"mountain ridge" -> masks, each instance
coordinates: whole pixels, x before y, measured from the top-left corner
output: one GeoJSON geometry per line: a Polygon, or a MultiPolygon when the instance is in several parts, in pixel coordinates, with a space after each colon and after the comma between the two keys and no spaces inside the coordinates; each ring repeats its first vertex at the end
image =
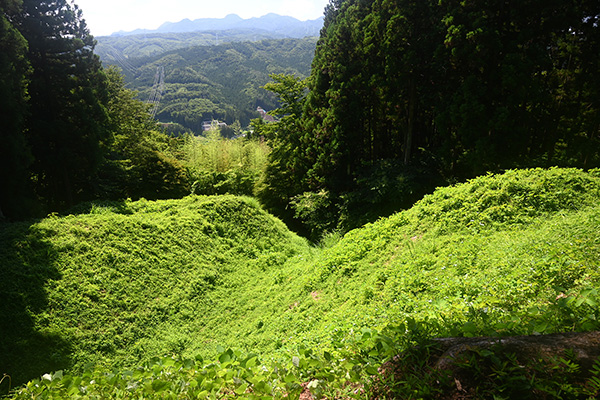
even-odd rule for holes
{"type": "Polygon", "coordinates": [[[109,37],[118,37],[159,33],[176,33],[229,30],[236,29],[260,29],[294,38],[299,38],[309,36],[318,36],[324,20],[323,16],[313,20],[302,21],[290,16],[283,16],[274,13],[270,13],[263,16],[244,19],[236,14],[230,14],[222,18],[201,18],[193,20],[187,18],[177,22],[165,22],[156,29],[138,29],[131,31],[120,31],[112,33],[109,37]]]}

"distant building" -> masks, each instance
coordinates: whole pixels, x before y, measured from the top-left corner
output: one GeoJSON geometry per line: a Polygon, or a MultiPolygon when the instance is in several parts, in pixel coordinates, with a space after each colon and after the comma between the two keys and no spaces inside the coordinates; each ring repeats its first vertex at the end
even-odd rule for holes
{"type": "Polygon", "coordinates": [[[206,120],[208,121],[203,121],[202,125],[202,129],[203,131],[207,131],[211,129],[214,124],[220,128],[223,128],[229,126],[224,122],[220,122],[217,120],[206,120]]]}
{"type": "Polygon", "coordinates": [[[266,122],[275,122],[275,118],[267,113],[267,111],[266,111],[259,106],[258,106],[256,111],[260,114],[261,118],[266,122]]]}

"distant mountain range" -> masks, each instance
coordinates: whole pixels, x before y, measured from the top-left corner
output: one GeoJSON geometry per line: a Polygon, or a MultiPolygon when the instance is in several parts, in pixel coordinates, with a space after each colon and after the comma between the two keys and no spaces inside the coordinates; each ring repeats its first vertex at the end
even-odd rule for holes
{"type": "Polygon", "coordinates": [[[173,33],[215,31],[242,30],[254,30],[265,31],[280,37],[297,38],[301,38],[309,36],[318,36],[323,25],[324,18],[322,17],[314,20],[302,21],[292,17],[279,15],[271,13],[258,18],[243,19],[234,13],[220,19],[216,18],[206,18],[193,20],[185,19],[178,22],[166,22],[157,29],[153,30],[139,29],[128,32],[120,31],[112,34],[111,37],[116,37],[162,33],[173,33]]]}
{"type": "Polygon", "coordinates": [[[324,21],[323,17],[313,20],[301,21],[292,17],[269,14],[259,18],[243,19],[235,14],[231,14],[221,19],[209,18],[192,20],[186,19],[176,23],[166,22],[155,30],[144,30],[140,29],[129,32],[120,32],[107,36],[97,37],[97,44],[95,51],[104,62],[120,65],[124,70],[130,69],[131,59],[156,56],[174,50],[196,46],[205,46],[236,42],[256,42],[264,40],[293,38],[318,37],[324,21]]]}

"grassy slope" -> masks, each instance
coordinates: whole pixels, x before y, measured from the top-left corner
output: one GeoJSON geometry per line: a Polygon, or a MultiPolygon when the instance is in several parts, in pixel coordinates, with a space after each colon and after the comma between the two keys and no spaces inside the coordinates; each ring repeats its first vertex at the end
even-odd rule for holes
{"type": "MultiPolygon", "coordinates": [[[[600,179],[574,170],[530,171],[512,171],[502,176],[478,178],[466,184],[440,189],[418,203],[411,209],[349,233],[342,241],[326,252],[307,280],[307,287],[323,292],[328,308],[336,308],[327,318],[336,326],[348,322],[344,315],[354,311],[353,324],[384,325],[411,317],[420,319],[431,318],[445,320],[448,327],[460,326],[469,320],[479,324],[480,331],[487,329],[483,322],[487,319],[491,325],[528,313],[533,306],[548,306],[562,293],[575,295],[581,288],[598,287],[600,246],[599,219],[600,179]]],[[[546,326],[530,326],[525,323],[499,324],[497,328],[512,333],[530,333],[537,328],[544,332],[568,328],[563,320],[557,320],[546,326]]]]}
{"type": "Polygon", "coordinates": [[[14,381],[21,382],[48,371],[72,366],[81,367],[86,363],[131,364],[158,354],[179,353],[185,348],[202,349],[215,338],[214,325],[232,325],[226,310],[236,304],[234,292],[245,286],[251,276],[271,273],[270,269],[297,254],[311,253],[307,243],[287,230],[280,221],[262,211],[253,199],[223,196],[219,197],[190,197],[182,200],[153,202],[141,201],[104,207],[94,206],[89,214],[51,217],[29,226],[22,224],[2,226],[0,256],[2,262],[0,290],[4,300],[1,305],[3,318],[1,326],[0,370],[12,375],[14,381]],[[210,310],[219,303],[226,303],[223,314],[216,317],[210,310]]]}
{"type": "Polygon", "coordinates": [[[193,197],[178,201],[124,203],[115,209],[96,207],[89,214],[47,219],[29,227],[17,225],[2,228],[2,243],[12,243],[0,250],[2,265],[2,291],[13,297],[3,305],[3,315],[19,315],[19,324],[4,318],[1,327],[11,340],[1,342],[0,368],[22,379],[67,365],[81,366],[86,362],[105,362],[114,365],[130,365],[155,355],[180,353],[186,356],[214,353],[217,344],[273,355],[303,344],[326,350],[338,338],[337,331],[400,324],[410,318],[431,321],[435,334],[539,333],[597,328],[598,308],[595,301],[599,284],[600,234],[600,177],[579,170],[550,170],[510,171],[504,175],[479,178],[465,184],[439,189],[408,210],[351,232],[326,249],[314,249],[290,232],[278,221],[260,210],[252,200],[229,197],[193,197]]]}
{"type": "MultiPolygon", "coordinates": [[[[263,352],[297,344],[326,348],[338,331],[368,327],[382,328],[390,324],[401,324],[409,318],[431,321],[437,328],[436,334],[449,335],[550,333],[556,331],[594,328],[597,324],[594,319],[600,317],[592,299],[579,305],[577,309],[567,301],[598,287],[600,278],[600,179],[579,170],[554,170],[510,171],[504,175],[479,178],[465,184],[439,189],[419,202],[411,209],[350,232],[337,243],[317,254],[314,261],[297,265],[294,273],[283,273],[296,294],[295,300],[288,300],[289,306],[271,319],[268,327],[271,343],[261,343],[263,352]]],[[[258,298],[257,315],[261,314],[262,300],[258,298]]]]}

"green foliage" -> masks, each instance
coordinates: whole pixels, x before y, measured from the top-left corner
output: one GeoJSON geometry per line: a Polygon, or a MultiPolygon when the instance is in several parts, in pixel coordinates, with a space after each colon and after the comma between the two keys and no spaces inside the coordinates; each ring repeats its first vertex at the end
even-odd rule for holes
{"type": "Polygon", "coordinates": [[[306,173],[303,181],[310,185],[301,192],[327,192],[340,212],[338,219],[329,222],[347,228],[403,208],[404,200],[408,203],[443,182],[459,181],[490,172],[498,172],[511,168],[566,166],[592,168],[600,164],[599,119],[598,86],[598,9],[590,1],[525,1],[507,9],[503,4],[491,2],[388,0],[330,1],[315,54],[304,113],[300,123],[308,133],[303,144],[306,173]],[[381,190],[381,184],[397,177],[405,182],[381,190]],[[389,161],[400,166],[395,174],[380,167],[389,161]],[[379,195],[403,200],[380,203],[379,195]],[[371,205],[361,209],[361,203],[371,205]]]}
{"type": "Polygon", "coordinates": [[[27,42],[10,21],[20,10],[20,2],[11,0],[0,3],[0,74],[3,78],[0,82],[0,119],[2,123],[2,133],[0,137],[0,181],[4,187],[0,194],[0,218],[4,217],[3,213],[10,218],[21,218],[31,212],[27,203],[31,203],[31,189],[28,179],[28,170],[32,161],[32,155],[23,131],[27,97],[26,92],[28,75],[30,71],[27,59],[27,42]]]}
{"type": "Polygon", "coordinates": [[[273,81],[264,86],[277,96],[280,106],[269,113],[278,118],[276,122],[265,124],[254,124],[255,134],[264,136],[272,149],[263,179],[259,183],[256,192],[257,196],[268,209],[289,221],[289,212],[284,211],[293,197],[303,192],[302,188],[306,188],[305,176],[309,166],[304,159],[306,155],[305,136],[306,132],[300,122],[306,90],[307,82],[293,75],[271,74],[270,76],[273,81]]]}
{"type": "Polygon", "coordinates": [[[579,170],[551,168],[547,170],[538,169],[530,170],[512,170],[500,175],[489,175],[473,179],[467,183],[445,188],[438,189],[434,195],[427,196],[411,210],[417,213],[422,225],[435,224],[439,229],[456,231],[457,227],[467,227],[475,231],[493,229],[509,225],[530,223],[532,219],[563,210],[577,210],[594,204],[600,190],[596,177],[579,170]]]}
{"type": "Polygon", "coordinates": [[[100,198],[151,198],[180,197],[189,193],[189,183],[186,171],[171,153],[173,141],[157,132],[157,126],[149,117],[147,106],[136,99],[133,92],[126,89],[120,73],[113,69],[104,71],[94,49],[95,43],[77,6],[64,0],[46,3],[26,0],[3,2],[0,23],[0,45],[2,49],[0,71],[6,78],[1,85],[3,132],[0,142],[3,154],[1,168],[3,190],[0,196],[0,219],[6,211],[8,218],[27,218],[44,210],[61,211],[82,201],[100,198]]]}
{"type": "Polygon", "coordinates": [[[192,193],[205,195],[224,194],[253,195],[254,188],[265,168],[270,149],[265,143],[258,140],[240,138],[231,140],[223,138],[217,130],[210,130],[205,137],[198,137],[190,135],[184,137],[181,150],[183,163],[189,172],[192,183],[192,193]]]}
{"type": "Polygon", "coordinates": [[[14,399],[45,398],[51,399],[68,398],[86,398],[93,396],[108,399],[130,398],[140,396],[161,399],[184,398],[203,398],[216,399],[237,398],[252,399],[283,398],[295,394],[297,399],[300,386],[295,375],[285,367],[276,364],[266,367],[254,353],[243,357],[239,351],[223,350],[214,362],[205,364],[202,358],[188,359],[177,357],[154,358],[142,367],[127,371],[112,371],[89,369],[77,376],[66,374],[61,371],[45,375],[40,379],[32,381],[15,395],[14,399]]]}
{"type": "Polygon", "coordinates": [[[190,32],[146,33],[142,35],[110,36],[99,37],[96,52],[105,62],[121,66],[124,70],[132,65],[128,60],[153,56],[180,49],[201,46],[211,46],[216,44],[217,36],[220,43],[241,42],[281,39],[281,35],[255,30],[251,31],[243,30],[224,30],[217,32],[208,32],[204,31],[190,32]]]}
{"type": "Polygon", "coordinates": [[[292,198],[290,205],[294,211],[294,217],[302,222],[305,227],[310,231],[309,238],[315,242],[324,233],[331,232],[337,229],[336,223],[338,211],[336,206],[333,202],[329,193],[323,190],[319,192],[305,192],[292,198]]]}
{"type": "Polygon", "coordinates": [[[436,360],[442,355],[437,342],[422,339],[417,341],[418,345],[410,347],[387,362],[383,364],[381,378],[375,384],[374,392],[378,398],[406,398],[449,399],[459,396],[476,399],[591,399],[596,393],[594,387],[597,375],[597,361],[591,372],[583,371],[573,352],[568,350],[551,357],[538,354],[533,357],[515,353],[499,342],[488,347],[475,347],[457,355],[452,365],[452,370],[441,371],[435,369],[430,360],[436,360]]]}
{"type": "MultiPolygon", "coordinates": [[[[84,214],[49,218],[29,226],[23,223],[2,226],[1,275],[0,291],[5,299],[0,306],[1,315],[12,315],[1,322],[3,337],[0,350],[0,367],[18,384],[48,371],[74,367],[77,371],[90,362],[115,366],[135,364],[157,354],[177,354],[215,350],[213,342],[226,332],[232,304],[215,305],[229,298],[235,302],[240,299],[231,295],[237,291],[250,290],[256,275],[273,273],[291,257],[309,251],[306,243],[286,230],[282,223],[259,209],[256,200],[228,196],[218,197],[192,197],[181,200],[90,204],[84,214]]],[[[248,312],[246,306],[234,314],[248,312]]]]}
{"type": "Polygon", "coordinates": [[[123,78],[117,69],[111,67],[107,71],[109,99],[108,110],[111,124],[112,140],[108,147],[109,151],[99,175],[99,190],[98,197],[106,199],[118,199],[129,198],[138,199],[142,197],[149,199],[176,198],[189,194],[189,179],[184,168],[176,158],[171,155],[174,139],[158,132],[156,124],[149,114],[147,105],[135,98],[136,93],[125,88],[123,78]]]}
{"type": "Polygon", "coordinates": [[[342,201],[342,207],[339,224],[343,226],[346,231],[359,227],[375,220],[380,216],[387,216],[398,210],[409,208],[414,202],[422,197],[425,193],[416,193],[420,185],[422,190],[431,184],[427,182],[415,182],[417,174],[412,173],[397,160],[383,160],[375,165],[364,167],[356,181],[356,189],[341,195],[342,201]]]}
{"type": "Polygon", "coordinates": [[[35,185],[36,194],[53,210],[66,208],[79,201],[93,198],[94,179],[103,158],[103,147],[110,139],[106,109],[106,84],[99,58],[93,53],[94,41],[78,8],[65,0],[41,3],[34,0],[24,0],[21,12],[13,18],[15,25],[28,44],[27,58],[33,70],[28,87],[28,113],[25,122],[25,130],[34,159],[30,173],[34,175],[32,181],[35,185]]]}
{"type": "MultiPolygon", "coordinates": [[[[221,397],[298,396],[304,386],[316,395],[326,397],[437,398],[456,383],[445,374],[434,371],[431,361],[438,351],[429,339],[441,336],[494,336],[596,330],[600,328],[599,256],[600,182],[598,175],[574,169],[531,169],[481,177],[452,187],[440,188],[408,210],[339,236],[325,236],[321,248],[312,248],[261,209],[255,199],[231,197],[190,197],[180,200],[90,204],[77,215],[50,217],[35,224],[5,224],[0,231],[1,292],[7,301],[0,303],[0,313],[14,317],[0,321],[4,339],[0,344],[0,365],[17,385],[53,370],[67,370],[30,383],[14,396],[60,398],[70,391],[82,397],[129,398],[221,397]],[[385,374],[392,359],[398,374],[385,374]],[[84,367],[89,361],[96,365],[92,370],[84,367]],[[203,359],[187,361],[199,353],[203,359]]],[[[493,351],[472,355],[470,376],[478,376],[480,397],[515,397],[532,393],[549,398],[574,398],[597,395],[597,365],[586,382],[577,379],[577,365],[569,355],[520,368],[511,354],[493,351]]]]}

